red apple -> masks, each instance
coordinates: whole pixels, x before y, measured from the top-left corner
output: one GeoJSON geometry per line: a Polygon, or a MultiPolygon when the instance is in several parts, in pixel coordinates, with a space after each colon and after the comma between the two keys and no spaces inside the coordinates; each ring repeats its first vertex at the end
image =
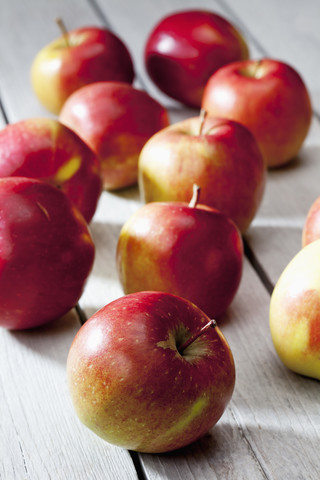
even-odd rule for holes
{"type": "Polygon", "coordinates": [[[60,114],[60,121],[71,128],[89,145],[99,158],[101,165],[104,188],[112,190],[118,189],[134,185],[137,181],[137,167],[139,154],[146,141],[155,133],[169,124],[169,118],[166,109],[146,93],[127,84],[119,82],[99,82],[80,89],[70,96],[66,102],[60,114]]]}
{"type": "Polygon", "coordinates": [[[225,312],[235,295],[241,280],[243,252],[242,238],[235,224],[223,214],[216,210],[193,201],[189,204],[181,202],[152,202],[145,205],[132,215],[122,228],[117,245],[117,268],[121,284],[126,294],[145,290],[163,291],[183,297],[194,303],[210,317],[215,318],[225,312]]]}
{"type": "Polygon", "coordinates": [[[41,49],[33,61],[31,69],[31,83],[36,94],[41,103],[52,113],[59,114],[62,106],[71,93],[83,86],[98,81],[120,81],[132,83],[134,76],[134,71],[131,56],[126,46],[120,38],[107,29],[88,26],[72,30],[41,49]]]}
{"type": "Polygon", "coordinates": [[[312,204],[307,214],[303,228],[302,235],[302,245],[303,247],[312,242],[320,238],[320,197],[318,197],[312,204]]]}
{"type": "Polygon", "coordinates": [[[293,158],[298,152],[308,132],[311,121],[312,113],[309,95],[301,76],[290,66],[278,60],[267,59],[235,62],[220,69],[210,77],[203,94],[202,106],[210,115],[232,119],[241,123],[251,130],[255,136],[268,167],[276,167],[284,164],[293,158]]]}
{"type": "Polygon", "coordinates": [[[61,189],[77,207],[83,215],[87,222],[91,220],[95,212],[102,189],[102,182],[99,162],[91,150],[72,130],[53,119],[45,118],[31,118],[9,125],[0,131],[0,177],[19,176],[38,178],[54,185],[61,189]]]}
{"type": "Polygon", "coordinates": [[[67,364],[68,383],[76,413],[84,424],[107,441],[127,449],[150,453],[170,451],[184,446],[202,437],[220,418],[232,395],[235,379],[235,367],[230,347],[215,322],[210,320],[203,312],[187,300],[163,292],[140,292],[120,298],[105,306],[91,317],[79,330],[70,348],[67,364]]]}
{"type": "Polygon", "coordinates": [[[41,325],[60,317],[76,305],[81,295],[87,278],[91,270],[94,258],[94,245],[85,220],[78,210],[69,200],[65,194],[55,187],[39,180],[22,177],[0,178],[0,326],[10,329],[26,329],[41,325]]]}
{"type": "Polygon", "coordinates": [[[194,117],[176,123],[155,134],[146,144],[141,153],[139,161],[139,183],[142,197],[146,202],[157,201],[189,201],[191,191],[194,183],[201,187],[201,202],[219,210],[233,220],[242,233],[248,228],[256,213],[263,197],[266,179],[266,168],[260,151],[252,134],[247,128],[236,122],[227,119],[223,119],[194,117]]]}
{"type": "Polygon", "coordinates": [[[203,90],[207,81],[212,73],[222,66],[233,61],[247,59],[249,54],[247,45],[244,39],[237,29],[228,21],[222,17],[209,11],[199,10],[186,10],[171,14],[162,19],[154,28],[149,35],[145,48],[145,64],[148,73],[157,87],[169,96],[191,107],[200,107],[203,90]]]}

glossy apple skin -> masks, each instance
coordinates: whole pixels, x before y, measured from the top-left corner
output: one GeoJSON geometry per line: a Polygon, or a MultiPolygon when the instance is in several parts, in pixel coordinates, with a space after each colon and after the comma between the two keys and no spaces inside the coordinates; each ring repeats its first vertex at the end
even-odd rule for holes
{"type": "Polygon", "coordinates": [[[270,326],[272,339],[277,353],[284,364],[294,372],[320,380],[320,257],[320,240],[318,239],[301,249],[284,270],[275,287],[271,298],[270,309],[270,326]]]}
{"type": "Polygon", "coordinates": [[[315,240],[320,239],[320,197],[318,197],[313,203],[310,208],[307,214],[303,228],[302,235],[302,248],[315,240]]]}
{"type": "Polygon", "coordinates": [[[31,67],[31,84],[40,102],[51,112],[58,115],[66,99],[75,91],[85,85],[100,81],[120,81],[132,83],[134,78],[134,69],[131,56],[126,46],[120,38],[107,29],[92,27],[84,27],[68,32],[68,46],[64,36],[60,37],[41,49],[35,57],[31,67]]]}
{"type": "Polygon", "coordinates": [[[96,210],[102,190],[102,178],[99,163],[94,153],[73,131],[56,120],[47,118],[30,118],[7,126],[0,131],[0,177],[21,176],[41,179],[61,189],[78,208],[89,224],[96,210]]]}
{"type": "Polygon", "coordinates": [[[233,300],[241,280],[243,256],[243,246],[240,232],[230,219],[218,211],[202,205],[191,207],[181,202],[152,202],[145,205],[132,215],[122,228],[119,236],[116,255],[118,275],[125,294],[149,290],[168,292],[186,298],[198,306],[211,318],[216,318],[224,312],[233,300]]]}
{"type": "Polygon", "coordinates": [[[150,453],[170,451],[184,446],[203,436],[218,421],[232,396],[235,380],[235,366],[230,348],[218,327],[205,333],[179,355],[177,344],[182,345],[186,339],[205,325],[210,320],[203,312],[185,299],[160,292],[139,292],[118,299],[99,310],[81,327],[72,344],[68,355],[67,370],[70,393],[77,415],[84,424],[107,441],[127,449],[150,453]]]}
{"type": "Polygon", "coordinates": [[[248,129],[236,122],[226,119],[206,118],[201,135],[200,130],[201,121],[200,117],[194,117],[174,124],[156,134],[147,142],[142,151],[139,160],[139,186],[143,200],[147,202],[156,201],[181,201],[188,202],[194,182],[201,188],[201,203],[217,209],[233,220],[242,232],[246,231],[254,217],[262,200],[266,181],[266,167],[254,137],[248,129]]]}
{"type": "Polygon", "coordinates": [[[145,46],[145,63],[147,71],[154,83],[167,95],[189,106],[199,108],[201,104],[201,99],[205,85],[210,76],[219,68],[226,64],[234,61],[247,59],[249,55],[248,47],[244,39],[237,29],[228,21],[222,17],[212,12],[201,10],[189,10],[174,13],[162,19],[150,33],[145,46]]]}
{"type": "Polygon", "coordinates": [[[87,278],[91,270],[95,251],[93,242],[85,220],[76,207],[72,205],[66,195],[55,187],[39,180],[22,177],[0,178],[0,203],[1,207],[0,228],[0,325],[8,329],[27,329],[47,323],[63,315],[76,305],[81,295],[87,278]]]}
{"type": "Polygon", "coordinates": [[[311,102],[308,91],[301,77],[296,70],[287,64],[270,58],[259,60],[250,60],[237,62],[223,67],[211,76],[205,88],[202,101],[202,106],[210,115],[232,119],[239,122],[248,127],[255,136],[268,167],[278,167],[293,159],[298,153],[309,130],[312,116],[311,102]]]}
{"type": "Polygon", "coordinates": [[[71,95],[65,104],[60,114],[60,121],[74,130],[91,148],[99,158],[102,172],[104,189],[115,190],[131,186],[137,182],[138,159],[142,147],[152,135],[169,124],[169,118],[166,109],[144,91],[135,88],[128,84],[117,82],[100,82],[84,87],[71,95]]]}

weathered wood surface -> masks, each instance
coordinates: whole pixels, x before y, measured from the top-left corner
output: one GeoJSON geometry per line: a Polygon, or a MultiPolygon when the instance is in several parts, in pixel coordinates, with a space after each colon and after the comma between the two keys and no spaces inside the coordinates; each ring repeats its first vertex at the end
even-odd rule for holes
{"type": "MultiPolygon", "coordinates": [[[[23,479],[132,479],[137,477],[150,479],[223,479],[318,480],[320,470],[320,383],[289,372],[279,361],[273,349],[268,326],[270,292],[282,270],[300,248],[302,228],[307,211],[315,198],[320,195],[319,177],[320,147],[320,64],[319,60],[320,34],[318,27],[320,8],[319,0],[297,1],[209,0],[205,1],[173,0],[128,2],[124,0],[58,0],[54,2],[33,0],[24,3],[17,0],[0,2],[0,98],[1,102],[0,127],[24,118],[49,115],[35,99],[29,80],[29,69],[34,56],[40,48],[57,36],[56,17],[62,16],[69,29],[89,24],[110,26],[126,42],[133,56],[137,74],[136,85],[145,89],[169,109],[172,122],[198,113],[182,107],[158,92],[147,77],[143,65],[143,46],[151,27],[165,14],[182,8],[205,7],[224,15],[240,27],[249,43],[252,57],[270,56],[286,61],[298,69],[310,89],[314,110],[312,129],[297,159],[285,168],[269,172],[266,193],[259,213],[245,236],[249,253],[244,265],[243,279],[236,297],[220,325],[233,350],[237,371],[237,381],[233,399],[221,420],[204,439],[180,451],[161,455],[136,455],[103,442],[79,423],[73,411],[67,389],[65,374],[65,363],[69,347],[80,323],[74,311],[49,325],[29,332],[9,332],[0,329],[0,480],[23,479]]],[[[138,189],[134,188],[118,193],[104,193],[91,226],[97,250],[94,268],[80,304],[88,317],[106,303],[122,295],[115,269],[115,250],[118,234],[123,223],[140,205],[138,189]]]]}

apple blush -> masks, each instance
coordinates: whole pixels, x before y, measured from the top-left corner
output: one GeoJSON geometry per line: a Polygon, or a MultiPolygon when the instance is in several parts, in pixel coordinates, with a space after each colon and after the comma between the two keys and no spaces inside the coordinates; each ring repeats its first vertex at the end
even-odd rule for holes
{"type": "Polygon", "coordinates": [[[217,325],[198,308],[186,299],[161,292],[139,292],[115,300],[98,311],[80,328],[71,345],[67,362],[67,374],[70,393],[75,410],[80,420],[90,429],[108,442],[124,448],[141,452],[156,453],[171,451],[190,444],[205,435],[219,420],[232,396],[235,382],[235,365],[230,347],[217,325]]]}
{"type": "Polygon", "coordinates": [[[14,330],[31,328],[45,324],[65,314],[76,305],[81,295],[94,261],[95,247],[86,222],[80,212],[70,201],[64,193],[54,186],[36,179],[21,177],[0,178],[0,326],[14,330]]]}

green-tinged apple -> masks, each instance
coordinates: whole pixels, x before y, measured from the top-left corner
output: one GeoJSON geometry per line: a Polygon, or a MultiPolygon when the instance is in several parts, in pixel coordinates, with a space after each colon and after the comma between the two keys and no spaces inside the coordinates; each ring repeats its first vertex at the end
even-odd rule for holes
{"type": "Polygon", "coordinates": [[[66,32],[60,37],[41,49],[34,59],[31,68],[31,84],[39,100],[48,111],[58,115],[66,99],[75,91],[85,85],[100,81],[123,81],[131,84],[134,78],[134,70],[131,56],[126,46],[120,38],[107,29],[88,26],[66,32]]]}
{"type": "Polygon", "coordinates": [[[190,204],[179,202],[152,202],[145,205],[135,212],[123,226],[119,236],[116,255],[118,275],[125,294],[141,291],[151,290],[168,292],[188,299],[199,307],[211,318],[220,316],[228,308],[236,293],[241,280],[243,256],[243,245],[239,230],[231,220],[219,211],[197,203],[199,189],[195,189],[195,194],[190,204]]]}
{"type": "Polygon", "coordinates": [[[90,429],[108,442],[130,450],[153,453],[171,451],[192,443],[208,432],[220,418],[232,396],[235,380],[235,368],[231,349],[217,325],[191,302],[164,292],[140,292],[122,297],[110,303],[97,312],[80,328],[70,348],[67,363],[68,384],[75,410],[80,420],[90,429]]]}
{"type": "Polygon", "coordinates": [[[303,228],[302,235],[302,245],[303,247],[315,240],[320,239],[320,197],[318,197],[312,204],[307,214],[303,228]]]}
{"type": "Polygon", "coordinates": [[[194,183],[201,187],[201,203],[208,205],[219,210],[233,220],[242,233],[247,230],[259,207],[263,197],[266,179],[266,168],[262,155],[252,134],[247,128],[236,122],[226,119],[219,119],[202,115],[175,123],[154,135],[146,144],[142,150],[139,160],[139,184],[142,198],[145,202],[158,201],[181,201],[188,202],[194,183]]]}
{"type": "Polygon", "coordinates": [[[0,178],[0,326],[14,330],[32,328],[49,322],[63,315],[76,305],[80,297],[93,264],[95,248],[85,219],[64,193],[57,188],[41,180],[22,177],[0,178]]]}
{"type": "Polygon", "coordinates": [[[275,286],[271,299],[270,308],[270,326],[272,339],[277,353],[284,364],[294,372],[320,380],[320,238],[302,248],[290,262],[284,270],[275,286]]]}
{"type": "Polygon", "coordinates": [[[268,167],[277,167],[286,163],[295,157],[299,151],[308,133],[312,116],[311,102],[307,88],[303,80],[297,71],[287,64],[270,58],[266,58],[259,60],[251,60],[234,62],[221,68],[210,77],[205,88],[202,101],[202,106],[210,115],[232,119],[241,123],[250,129],[255,136],[268,167]]]}
{"type": "Polygon", "coordinates": [[[163,18],[153,29],[149,35],[145,47],[145,65],[148,73],[155,84],[167,95],[191,107],[200,107],[203,90],[211,74],[224,65],[234,61],[247,59],[249,55],[248,47],[244,38],[237,28],[226,19],[210,11],[192,9],[175,12],[163,18]]]}
{"type": "Polygon", "coordinates": [[[56,120],[47,118],[31,118],[8,125],[0,131],[0,177],[21,176],[41,179],[61,189],[77,207],[83,215],[86,221],[90,222],[96,210],[102,189],[102,178],[98,158],[76,133],[56,120]]]}
{"type": "Polygon", "coordinates": [[[60,113],[60,121],[71,128],[89,145],[99,158],[101,166],[104,187],[109,190],[121,189],[137,183],[138,160],[141,149],[148,139],[155,133],[168,125],[169,121],[167,110],[160,104],[145,92],[130,85],[119,82],[97,82],[97,83],[86,86],[73,93],[67,100],[60,113]]]}

